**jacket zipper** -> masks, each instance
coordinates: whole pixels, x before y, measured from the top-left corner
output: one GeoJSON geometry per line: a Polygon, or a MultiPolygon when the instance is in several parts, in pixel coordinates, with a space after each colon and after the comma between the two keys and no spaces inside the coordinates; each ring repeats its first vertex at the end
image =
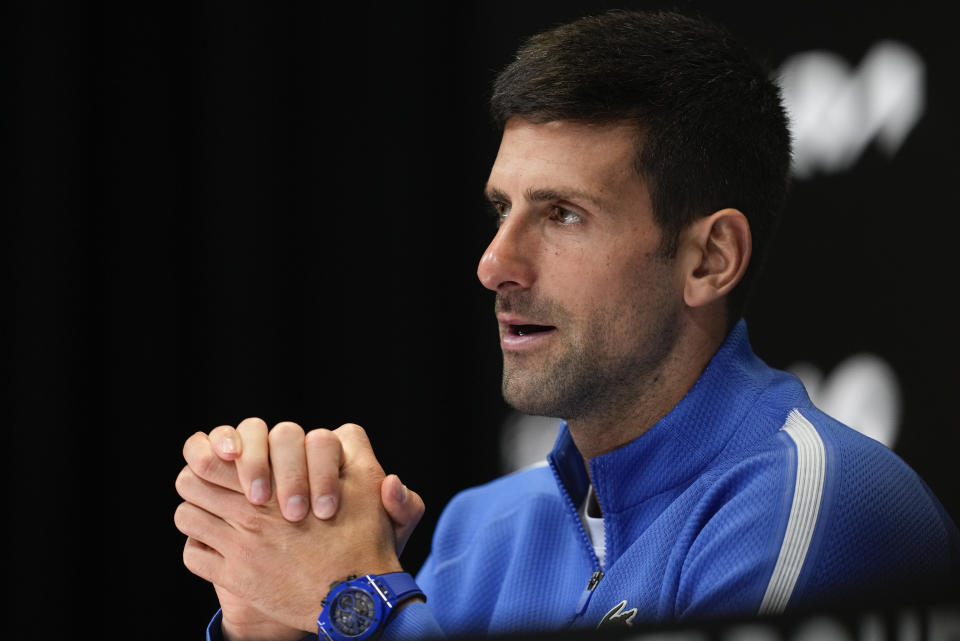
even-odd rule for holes
{"type": "Polygon", "coordinates": [[[586,610],[595,589],[604,575],[602,570],[597,569],[592,574],[584,591],[581,595],[578,603],[574,621],[581,616],[586,610]]]}
{"type": "Polygon", "coordinates": [[[584,590],[580,596],[573,616],[567,626],[572,626],[586,611],[596,588],[604,576],[600,563],[588,536],[578,511],[560,478],[555,467],[551,460],[550,467],[561,491],[569,511],[577,525],[582,540],[593,563],[593,571],[584,590]]]}

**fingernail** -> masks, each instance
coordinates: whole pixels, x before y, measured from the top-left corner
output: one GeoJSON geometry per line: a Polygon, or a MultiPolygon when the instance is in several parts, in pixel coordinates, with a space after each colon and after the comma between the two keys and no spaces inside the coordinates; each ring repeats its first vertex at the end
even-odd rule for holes
{"type": "Polygon", "coordinates": [[[222,452],[228,454],[235,453],[237,450],[237,445],[234,439],[227,437],[222,440],[220,444],[220,448],[222,452]]]}
{"type": "Polygon", "coordinates": [[[266,502],[270,497],[270,491],[265,479],[256,479],[251,484],[251,499],[256,504],[261,504],[266,502]]]}
{"type": "Polygon", "coordinates": [[[315,514],[318,518],[325,519],[329,518],[335,513],[336,507],[336,501],[333,495],[324,495],[316,499],[314,505],[314,510],[315,514]]]}
{"type": "Polygon", "coordinates": [[[309,504],[306,498],[300,495],[294,495],[288,499],[286,506],[287,508],[287,518],[291,520],[300,520],[306,515],[309,508],[309,504]]]}

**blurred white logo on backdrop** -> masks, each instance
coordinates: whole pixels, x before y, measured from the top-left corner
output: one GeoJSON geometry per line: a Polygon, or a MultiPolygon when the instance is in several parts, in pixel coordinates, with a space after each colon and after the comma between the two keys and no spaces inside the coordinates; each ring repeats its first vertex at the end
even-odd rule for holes
{"type": "Polygon", "coordinates": [[[881,357],[867,352],[850,356],[839,364],[826,377],[816,366],[806,362],[795,363],[787,369],[795,374],[803,382],[814,405],[833,417],[891,448],[896,442],[900,426],[902,395],[900,383],[894,369],[881,357]]]}
{"type": "Polygon", "coordinates": [[[816,50],[794,54],[781,65],[778,75],[794,139],[794,175],[798,178],[808,178],[818,171],[836,173],[852,167],[871,141],[892,158],[925,111],[925,65],[923,59],[907,45],[897,41],[885,40],[873,45],[856,70],[834,52],[816,50]]]}

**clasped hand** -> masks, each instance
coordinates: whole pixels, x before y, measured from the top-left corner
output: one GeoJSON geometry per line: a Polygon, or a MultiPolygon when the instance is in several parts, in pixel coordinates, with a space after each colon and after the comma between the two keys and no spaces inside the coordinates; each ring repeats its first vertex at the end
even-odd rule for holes
{"type": "Polygon", "coordinates": [[[246,419],[235,428],[223,425],[206,434],[193,434],[183,446],[186,463],[175,484],[183,501],[175,512],[176,527],[188,537],[183,554],[184,564],[192,572],[214,584],[222,607],[224,636],[231,641],[250,639],[294,640],[316,630],[316,619],[330,584],[351,574],[382,573],[401,570],[398,556],[425,509],[419,495],[406,489],[395,475],[385,476],[361,427],[349,423],[335,430],[318,429],[306,433],[296,423],[280,423],[270,431],[261,419],[246,419]]]}

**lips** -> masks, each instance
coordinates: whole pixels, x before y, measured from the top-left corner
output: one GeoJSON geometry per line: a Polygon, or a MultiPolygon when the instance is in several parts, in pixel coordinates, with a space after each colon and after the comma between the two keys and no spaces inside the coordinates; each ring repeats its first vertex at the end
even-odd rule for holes
{"type": "Polygon", "coordinates": [[[552,330],[557,328],[553,327],[555,326],[531,324],[510,324],[508,328],[509,332],[518,336],[523,336],[552,330]]]}
{"type": "Polygon", "coordinates": [[[502,329],[501,346],[506,351],[532,350],[546,343],[555,333],[557,329],[555,326],[540,322],[536,319],[527,318],[512,314],[497,314],[502,329]]]}
{"type": "Polygon", "coordinates": [[[507,333],[519,335],[524,335],[538,333],[556,329],[555,326],[542,322],[542,319],[524,316],[515,313],[505,312],[498,312],[497,319],[502,327],[504,327],[507,333]]]}

